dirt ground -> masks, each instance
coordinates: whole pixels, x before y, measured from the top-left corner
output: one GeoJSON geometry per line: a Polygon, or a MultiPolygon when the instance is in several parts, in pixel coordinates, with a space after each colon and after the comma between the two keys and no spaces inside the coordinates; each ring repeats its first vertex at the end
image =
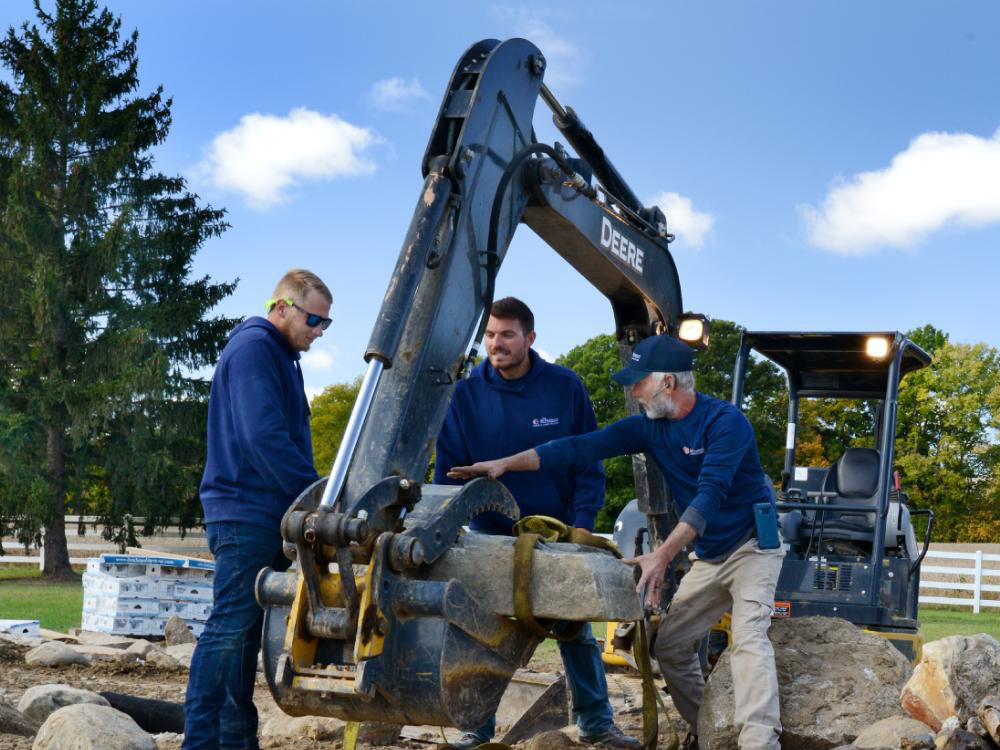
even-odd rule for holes
{"type": "MultiPolygon", "coordinates": [[[[183,703],[188,671],[169,671],[142,664],[121,665],[110,661],[95,661],[93,665],[50,668],[27,666],[23,660],[23,649],[0,648],[0,700],[15,706],[27,689],[35,685],[60,683],[97,692],[112,691],[137,696],[183,703]]],[[[632,676],[609,674],[609,682],[618,725],[634,737],[641,737],[641,714],[635,699],[640,683],[632,676]]],[[[342,750],[341,740],[324,741],[306,738],[291,740],[286,737],[261,737],[262,750],[342,750]]],[[[399,750],[435,749],[443,743],[438,728],[422,728],[423,739],[400,739],[390,747],[399,750]]],[[[281,712],[271,697],[262,675],[258,675],[258,685],[255,695],[262,727],[269,718],[281,712]]],[[[543,672],[561,671],[561,661],[557,652],[549,651],[535,657],[529,666],[531,670],[543,672]]],[[[31,750],[33,739],[0,734],[0,750],[31,750]]],[[[158,750],[180,750],[180,738],[161,735],[157,738],[158,750]]],[[[677,723],[677,715],[671,715],[672,723],[677,723]]],[[[449,738],[457,736],[451,729],[449,738]]],[[[359,748],[371,748],[359,743],[359,748]]]]}

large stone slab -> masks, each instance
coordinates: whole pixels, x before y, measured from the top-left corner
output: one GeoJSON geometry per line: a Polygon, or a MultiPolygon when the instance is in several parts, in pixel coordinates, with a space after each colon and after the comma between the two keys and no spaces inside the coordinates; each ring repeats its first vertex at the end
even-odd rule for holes
{"type": "MultiPolygon", "coordinates": [[[[774,620],[769,633],[775,652],[783,730],[781,745],[798,750],[826,750],[850,743],[867,727],[881,719],[899,713],[899,692],[911,673],[909,661],[885,639],[865,632],[845,620],[837,618],[806,617],[774,620]]],[[[699,745],[702,750],[736,750],[740,727],[735,724],[731,664],[731,649],[727,649],[721,656],[708,680],[699,717],[699,745]]]]}
{"type": "Polygon", "coordinates": [[[971,636],[949,636],[924,645],[922,659],[903,689],[901,696],[902,706],[912,717],[925,723],[937,731],[949,717],[956,716],[962,725],[976,714],[980,700],[1000,692],[1000,643],[990,635],[980,634],[971,636]]]}
{"type": "Polygon", "coordinates": [[[16,707],[19,711],[37,724],[41,724],[55,711],[66,706],[85,703],[107,706],[111,705],[106,699],[93,691],[77,688],[62,684],[33,685],[22,696],[16,707]]]}
{"type": "MultiPolygon", "coordinates": [[[[595,548],[563,543],[540,543],[533,552],[531,591],[533,612],[536,617],[583,621],[626,621],[638,619],[642,614],[633,576],[633,569],[611,555],[595,548]]],[[[447,580],[455,578],[465,583],[470,594],[485,608],[506,616],[513,616],[513,578],[514,538],[468,532],[438,561],[427,569],[427,577],[432,580],[447,580]]]]}
{"type": "Polygon", "coordinates": [[[77,704],[59,709],[50,715],[36,736],[32,750],[156,750],[156,744],[152,736],[143,730],[127,715],[110,707],[91,704],[77,704]]]}

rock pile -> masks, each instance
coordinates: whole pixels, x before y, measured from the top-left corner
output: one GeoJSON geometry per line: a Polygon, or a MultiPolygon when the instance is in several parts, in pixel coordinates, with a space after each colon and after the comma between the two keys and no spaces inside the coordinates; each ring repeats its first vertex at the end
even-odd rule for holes
{"type": "MultiPolygon", "coordinates": [[[[783,726],[782,747],[803,750],[998,750],[1000,746],[1000,642],[987,635],[949,637],[927,644],[915,669],[888,641],[838,619],[814,617],[775,621],[770,629],[778,673],[783,726]]],[[[15,707],[3,702],[0,690],[0,733],[35,738],[33,750],[155,748],[153,736],[101,695],[61,684],[44,684],[27,689],[15,707]]],[[[75,644],[0,635],[0,659],[54,667],[69,667],[107,660],[123,663],[143,662],[159,669],[182,670],[189,667],[195,643],[159,644],[140,639],[81,636],[75,644]]],[[[734,721],[730,654],[724,652],[708,681],[699,726],[700,747],[706,750],[737,750],[738,728],[734,721]]],[[[334,718],[269,716],[261,725],[262,736],[279,741],[283,738],[333,742],[343,738],[343,723],[334,718]]],[[[395,745],[400,727],[367,724],[361,738],[366,744],[395,745]]],[[[530,747],[577,747],[570,731],[532,738],[530,747]]],[[[188,640],[178,627],[179,640],[188,640]]]]}
{"type": "MultiPolygon", "coordinates": [[[[988,635],[946,637],[925,645],[921,660],[912,671],[908,662],[886,639],[864,632],[841,619],[811,617],[774,621],[770,630],[778,673],[783,731],[781,746],[798,750],[877,750],[885,747],[897,750],[997,750],[1000,746],[1000,643],[988,635]]],[[[731,667],[727,652],[723,654],[708,680],[699,723],[699,746],[704,750],[736,750],[739,727],[734,723],[731,667]]]]}

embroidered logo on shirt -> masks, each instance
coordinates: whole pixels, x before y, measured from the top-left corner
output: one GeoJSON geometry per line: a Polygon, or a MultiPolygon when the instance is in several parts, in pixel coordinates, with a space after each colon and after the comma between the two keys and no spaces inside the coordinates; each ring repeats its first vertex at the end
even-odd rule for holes
{"type": "Polygon", "coordinates": [[[534,418],[532,421],[532,427],[539,427],[557,425],[559,424],[559,418],[549,418],[544,417],[540,418],[534,418]]]}
{"type": "Polygon", "coordinates": [[[700,448],[695,448],[693,449],[687,446],[683,446],[683,451],[686,455],[695,456],[703,454],[705,450],[704,447],[700,448]]]}

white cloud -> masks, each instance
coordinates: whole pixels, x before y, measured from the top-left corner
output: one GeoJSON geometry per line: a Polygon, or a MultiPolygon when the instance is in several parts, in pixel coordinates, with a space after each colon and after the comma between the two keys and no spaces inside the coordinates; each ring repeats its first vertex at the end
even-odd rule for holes
{"type": "Polygon", "coordinates": [[[301,360],[302,367],[306,369],[318,371],[328,371],[333,368],[335,361],[334,354],[325,350],[316,348],[312,348],[303,354],[301,360]]]}
{"type": "Polygon", "coordinates": [[[819,208],[804,206],[800,208],[807,225],[809,239],[815,246],[846,255],[862,255],[887,246],[906,247],[915,245],[931,233],[947,225],[979,226],[1000,221],[1000,133],[1000,129],[989,139],[966,133],[924,133],[913,140],[905,150],[897,154],[885,169],[861,173],[836,182],[819,208]]]}
{"type": "Polygon", "coordinates": [[[692,199],[674,192],[661,192],[653,198],[652,202],[660,208],[666,216],[668,230],[693,248],[700,247],[711,230],[715,219],[712,214],[695,210],[692,199]]]}
{"type": "Polygon", "coordinates": [[[205,176],[215,187],[242,193],[252,207],[262,209],[286,200],[288,191],[302,180],[328,179],[369,174],[375,170],[375,164],[361,154],[379,139],[371,130],[351,124],[332,114],[325,115],[303,108],[295,108],[285,117],[255,113],[244,115],[237,126],[216,136],[209,147],[207,157],[198,167],[198,173],[205,176]]]}
{"type": "Polygon", "coordinates": [[[549,24],[540,17],[546,12],[526,7],[494,6],[490,9],[494,16],[499,20],[510,25],[514,34],[530,41],[537,46],[545,58],[547,63],[544,78],[545,83],[551,87],[567,87],[579,83],[582,79],[581,70],[585,57],[576,45],[556,32],[549,24]]]}
{"type": "Polygon", "coordinates": [[[556,358],[546,350],[542,349],[538,347],[533,347],[534,351],[546,362],[554,362],[556,358]]]}
{"type": "Polygon", "coordinates": [[[404,110],[421,100],[429,98],[429,94],[416,77],[408,82],[399,77],[392,77],[387,79],[376,81],[369,92],[369,97],[377,109],[387,111],[397,111],[404,110]]]}
{"type": "Polygon", "coordinates": [[[323,387],[305,386],[304,390],[307,398],[307,401],[311,404],[314,399],[321,394],[326,389],[323,387]]]}

